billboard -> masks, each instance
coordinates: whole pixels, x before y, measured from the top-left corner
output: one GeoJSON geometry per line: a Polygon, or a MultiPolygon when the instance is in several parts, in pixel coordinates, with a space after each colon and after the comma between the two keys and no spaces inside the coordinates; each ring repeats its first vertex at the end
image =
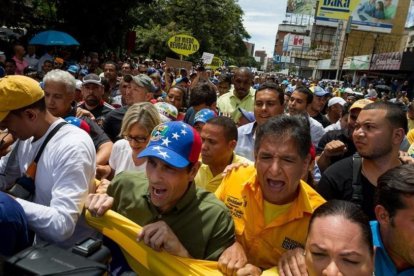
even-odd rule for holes
{"type": "Polygon", "coordinates": [[[335,0],[321,0],[318,7],[316,19],[316,24],[336,27],[340,20],[347,20],[352,18],[352,24],[350,28],[364,31],[368,31],[390,33],[393,26],[393,21],[397,13],[398,0],[383,1],[375,0],[345,0],[341,1],[335,0]]]}
{"type": "Polygon", "coordinates": [[[410,3],[410,7],[408,12],[406,21],[405,26],[405,28],[409,28],[414,27],[414,0],[411,0],[410,3]]]}
{"type": "Polygon", "coordinates": [[[402,53],[398,52],[393,52],[389,53],[386,53],[374,54],[372,58],[371,67],[370,65],[370,70],[399,70],[401,65],[402,57],[402,53]]]}
{"type": "Polygon", "coordinates": [[[287,3],[286,13],[297,14],[309,15],[313,14],[313,12],[316,2],[316,0],[288,0],[287,3]]]}
{"type": "Polygon", "coordinates": [[[345,57],[343,63],[342,69],[345,70],[368,70],[370,66],[370,55],[363,55],[359,56],[345,57]]]}
{"type": "Polygon", "coordinates": [[[308,51],[310,46],[310,37],[308,36],[298,35],[289,33],[284,36],[283,42],[283,46],[282,51],[286,52],[289,51],[308,51]]]}

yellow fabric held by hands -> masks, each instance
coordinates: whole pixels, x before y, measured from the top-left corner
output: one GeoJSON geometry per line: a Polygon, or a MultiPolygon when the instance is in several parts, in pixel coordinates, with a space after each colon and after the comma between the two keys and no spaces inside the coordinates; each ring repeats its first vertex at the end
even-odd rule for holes
{"type": "Polygon", "coordinates": [[[93,217],[87,210],[86,219],[90,225],[115,242],[120,246],[131,268],[139,275],[222,275],[217,269],[217,262],[192,259],[175,256],[165,252],[158,252],[145,245],[143,242],[136,242],[137,233],[141,231],[142,227],[123,216],[109,209],[103,217],[93,217]]]}

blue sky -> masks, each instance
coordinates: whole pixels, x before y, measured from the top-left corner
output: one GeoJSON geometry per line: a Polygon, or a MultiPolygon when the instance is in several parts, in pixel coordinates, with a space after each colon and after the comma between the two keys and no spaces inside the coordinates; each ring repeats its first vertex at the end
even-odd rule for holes
{"type": "Polygon", "coordinates": [[[266,50],[268,57],[273,56],[274,45],[278,24],[284,20],[287,2],[287,0],[239,0],[238,3],[244,11],[243,23],[247,31],[251,37],[248,41],[255,44],[255,50],[266,50]]]}

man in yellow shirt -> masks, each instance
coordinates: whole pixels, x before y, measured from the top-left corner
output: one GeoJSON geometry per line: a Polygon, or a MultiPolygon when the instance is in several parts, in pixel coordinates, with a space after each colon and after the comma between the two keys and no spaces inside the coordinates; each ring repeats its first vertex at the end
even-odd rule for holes
{"type": "Polygon", "coordinates": [[[214,193],[221,182],[223,178],[222,174],[227,165],[234,163],[252,163],[247,159],[235,154],[234,151],[238,139],[237,126],[232,119],[225,117],[217,117],[208,120],[201,131],[202,147],[201,154],[202,164],[195,178],[196,185],[214,193]]]}
{"type": "Polygon", "coordinates": [[[314,210],[326,201],[307,184],[300,180],[306,171],[311,157],[309,153],[311,142],[309,126],[304,118],[296,116],[279,115],[270,119],[257,130],[254,150],[255,156],[255,166],[243,167],[233,171],[225,177],[216,192],[216,196],[225,203],[230,210],[236,226],[236,243],[225,250],[219,259],[219,269],[225,274],[229,275],[237,271],[238,275],[259,275],[263,269],[267,269],[276,266],[281,255],[288,250],[304,246],[309,220],[314,210]]]}

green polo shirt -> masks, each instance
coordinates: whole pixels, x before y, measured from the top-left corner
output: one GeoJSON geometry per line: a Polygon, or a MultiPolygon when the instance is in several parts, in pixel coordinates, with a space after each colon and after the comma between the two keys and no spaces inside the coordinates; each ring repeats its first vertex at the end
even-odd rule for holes
{"type": "Polygon", "coordinates": [[[234,227],[233,221],[227,207],[212,194],[202,189],[196,188],[194,183],[189,184],[189,188],[185,194],[172,210],[167,213],[160,213],[157,209],[150,201],[148,194],[148,180],[144,172],[120,172],[113,180],[108,188],[107,193],[114,198],[113,210],[142,226],[161,220],[166,222],[192,257],[197,259],[212,260],[217,260],[223,251],[228,247],[233,244],[235,240],[234,227]]]}
{"type": "Polygon", "coordinates": [[[237,123],[241,115],[240,111],[238,109],[239,107],[248,111],[252,112],[254,108],[255,89],[251,86],[250,91],[241,101],[237,96],[234,95],[234,89],[233,87],[229,92],[224,94],[218,98],[217,102],[217,106],[222,114],[223,113],[230,114],[231,118],[237,123]]]}

